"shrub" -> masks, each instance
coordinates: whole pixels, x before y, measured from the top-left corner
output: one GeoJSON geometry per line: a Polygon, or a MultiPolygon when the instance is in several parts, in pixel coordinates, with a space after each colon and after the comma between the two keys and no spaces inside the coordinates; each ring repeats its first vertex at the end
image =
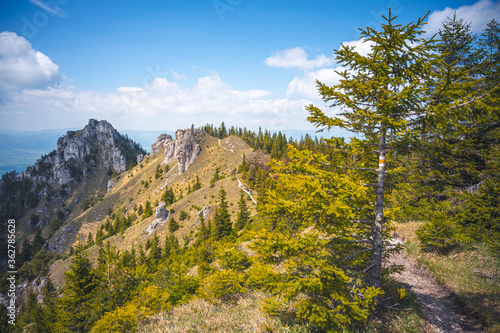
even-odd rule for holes
{"type": "Polygon", "coordinates": [[[416,234],[420,241],[420,245],[423,249],[430,250],[447,251],[461,244],[466,244],[472,242],[472,239],[466,234],[466,230],[458,223],[455,218],[446,211],[436,211],[429,214],[429,220],[417,230],[416,234]]]}
{"type": "Polygon", "coordinates": [[[214,274],[206,278],[203,282],[202,289],[203,295],[206,299],[213,300],[223,300],[228,301],[234,296],[241,293],[246,292],[246,288],[244,286],[244,275],[234,270],[230,269],[231,270],[224,270],[215,272],[214,274]]]}
{"type": "Polygon", "coordinates": [[[181,220],[182,221],[190,218],[189,214],[186,211],[182,210],[180,212],[179,220],[181,220]]]}
{"type": "Polygon", "coordinates": [[[230,269],[241,272],[250,266],[251,264],[250,258],[242,251],[238,249],[232,248],[224,248],[220,250],[217,256],[219,258],[221,267],[226,269],[230,269]]]}
{"type": "Polygon", "coordinates": [[[133,332],[135,331],[140,320],[146,318],[146,308],[143,307],[139,308],[135,305],[129,303],[112,311],[108,312],[99,320],[95,323],[91,330],[91,333],[125,332],[133,332]]]}

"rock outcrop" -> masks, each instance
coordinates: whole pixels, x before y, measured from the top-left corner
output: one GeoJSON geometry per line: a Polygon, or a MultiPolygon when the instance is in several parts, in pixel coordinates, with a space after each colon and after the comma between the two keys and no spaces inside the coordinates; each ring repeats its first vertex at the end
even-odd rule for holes
{"type": "Polygon", "coordinates": [[[156,211],[155,216],[157,220],[164,221],[168,220],[170,213],[171,212],[164,207],[166,207],[166,203],[162,201],[162,202],[159,203],[157,209],[156,207],[156,211]]]}
{"type": "Polygon", "coordinates": [[[156,209],[156,211],[155,215],[156,219],[151,223],[143,233],[150,235],[159,224],[163,225],[166,223],[170,216],[170,211],[166,209],[166,203],[162,201],[161,201],[156,209]]]}
{"type": "Polygon", "coordinates": [[[101,169],[120,173],[126,170],[129,160],[135,161],[138,155],[146,153],[142,148],[127,137],[120,134],[106,121],[98,121],[92,118],[83,130],[75,131],[68,131],[66,135],[58,139],[57,149],[39,159],[34,166],[28,167],[25,172],[20,174],[20,178],[30,178],[35,185],[41,181],[53,188],[58,188],[62,186],[77,184],[81,178],[101,169]]]}
{"type": "Polygon", "coordinates": [[[156,141],[151,147],[151,155],[154,155],[158,153],[164,148],[165,159],[163,160],[162,164],[166,164],[175,158],[178,162],[178,170],[180,175],[185,172],[189,166],[193,164],[195,160],[201,152],[201,148],[197,142],[205,135],[201,128],[192,128],[188,130],[177,130],[175,134],[175,140],[170,135],[162,134],[158,137],[156,141]]]}

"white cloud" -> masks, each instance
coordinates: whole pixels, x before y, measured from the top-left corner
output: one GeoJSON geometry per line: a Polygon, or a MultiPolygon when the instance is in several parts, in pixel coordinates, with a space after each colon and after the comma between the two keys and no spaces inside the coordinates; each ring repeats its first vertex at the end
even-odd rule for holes
{"type": "Polygon", "coordinates": [[[323,83],[331,86],[339,83],[340,76],[334,71],[342,68],[325,68],[315,71],[306,72],[301,76],[295,77],[289,84],[287,90],[287,98],[304,98],[315,101],[319,100],[320,98],[316,83],[316,79],[323,83]]]}
{"type": "Polygon", "coordinates": [[[467,23],[471,23],[471,31],[474,33],[480,33],[486,27],[487,23],[493,19],[500,22],[500,2],[497,2],[489,0],[480,0],[472,5],[466,5],[456,8],[447,7],[441,11],[436,11],[431,14],[425,27],[426,35],[435,35],[442,27],[442,22],[446,21],[447,18],[452,18],[456,11],[457,18],[462,19],[467,23]]]}
{"type": "Polygon", "coordinates": [[[305,50],[300,47],[295,47],[297,48],[281,50],[276,52],[271,56],[264,60],[265,64],[271,67],[276,67],[291,68],[295,67],[301,70],[310,70],[316,68],[321,68],[327,66],[331,66],[335,62],[333,58],[330,58],[322,54],[318,56],[314,59],[309,60],[308,55],[305,50]]]}
{"type": "Polygon", "coordinates": [[[371,41],[367,41],[363,39],[358,39],[360,40],[349,41],[341,43],[346,46],[349,46],[354,47],[356,52],[363,56],[367,56],[371,51],[371,47],[375,44],[371,41]]]}
{"type": "Polygon", "coordinates": [[[0,105],[0,113],[3,119],[3,126],[19,127],[21,116],[15,112],[23,112],[23,125],[25,130],[29,123],[33,129],[40,128],[77,127],[87,122],[89,118],[108,119],[116,128],[127,129],[166,129],[187,128],[194,122],[198,127],[208,122],[218,124],[222,121],[240,126],[254,127],[259,126],[275,129],[298,128],[310,127],[306,120],[308,114],[303,107],[311,102],[301,98],[291,99],[287,98],[277,99],[269,98],[269,92],[262,90],[250,90],[244,91],[236,90],[223,82],[217,74],[199,78],[197,84],[185,89],[175,82],[171,82],[164,78],[157,78],[150,84],[143,87],[121,87],[110,93],[79,90],[72,86],[49,87],[44,89],[25,89],[21,92],[11,92],[10,101],[5,105],[0,105]]]}
{"type": "Polygon", "coordinates": [[[64,18],[68,17],[67,16],[66,12],[57,5],[57,2],[53,1],[49,4],[38,0],[29,0],[29,2],[35,5],[49,13],[49,14],[64,18]],[[55,6],[50,6],[54,4],[55,2],[55,6]]]}
{"type": "Polygon", "coordinates": [[[59,79],[59,67],[51,61],[51,59],[42,53],[34,50],[29,42],[23,37],[11,32],[0,32],[0,89],[10,90],[12,89],[35,88],[46,87],[58,83],[59,79]]]}

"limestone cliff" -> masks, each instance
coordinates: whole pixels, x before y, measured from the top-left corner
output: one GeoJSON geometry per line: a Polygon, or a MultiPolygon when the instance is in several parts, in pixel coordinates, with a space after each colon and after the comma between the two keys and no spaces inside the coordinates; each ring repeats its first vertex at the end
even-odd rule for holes
{"type": "Polygon", "coordinates": [[[20,174],[18,178],[30,178],[35,185],[41,181],[53,188],[75,185],[80,181],[81,177],[85,177],[97,170],[109,170],[120,173],[126,170],[129,161],[136,161],[138,155],[144,153],[143,149],[127,137],[120,134],[106,120],[100,121],[91,119],[84,129],[77,131],[68,131],[66,135],[60,138],[57,143],[57,149],[39,159],[34,166],[28,167],[25,172],[20,174]]]}
{"type": "Polygon", "coordinates": [[[179,174],[184,173],[195,160],[201,152],[201,148],[197,142],[205,135],[201,128],[192,128],[188,130],[177,130],[175,133],[175,140],[170,135],[164,134],[160,135],[151,147],[151,154],[152,156],[160,152],[164,147],[164,153],[165,157],[162,164],[167,164],[173,159],[177,159],[178,163],[178,168],[179,174]]]}

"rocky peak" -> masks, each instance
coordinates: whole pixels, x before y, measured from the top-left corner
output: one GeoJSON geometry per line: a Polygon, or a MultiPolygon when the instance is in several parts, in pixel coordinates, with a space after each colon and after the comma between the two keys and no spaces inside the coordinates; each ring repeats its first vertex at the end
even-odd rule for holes
{"type": "Polygon", "coordinates": [[[156,155],[163,147],[164,149],[165,158],[162,164],[166,164],[175,158],[178,162],[178,167],[179,175],[186,171],[189,166],[193,164],[201,151],[201,148],[198,143],[199,139],[205,135],[201,128],[193,128],[186,130],[177,130],[175,133],[175,140],[172,136],[165,134],[161,134],[156,141],[151,147],[151,155],[156,155]]]}
{"type": "Polygon", "coordinates": [[[138,155],[145,152],[142,148],[127,137],[118,133],[109,122],[90,119],[88,124],[81,131],[68,131],[66,135],[57,140],[57,149],[39,159],[34,166],[27,168],[21,177],[28,177],[36,183],[41,180],[53,187],[59,187],[78,183],[81,177],[100,169],[109,170],[120,173],[126,170],[129,160],[135,161],[138,155]]]}

